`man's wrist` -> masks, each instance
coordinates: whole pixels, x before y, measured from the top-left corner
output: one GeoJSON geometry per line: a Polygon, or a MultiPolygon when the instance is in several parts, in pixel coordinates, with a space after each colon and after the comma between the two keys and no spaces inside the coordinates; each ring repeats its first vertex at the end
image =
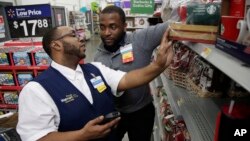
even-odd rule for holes
{"type": "Polygon", "coordinates": [[[88,141],[89,140],[85,133],[85,130],[83,129],[78,130],[76,131],[76,135],[77,139],[75,140],[80,141],[88,141]]]}
{"type": "Polygon", "coordinates": [[[157,63],[155,62],[157,61],[153,61],[151,64],[151,66],[152,66],[154,70],[161,71],[165,68],[163,67],[157,63]]]}

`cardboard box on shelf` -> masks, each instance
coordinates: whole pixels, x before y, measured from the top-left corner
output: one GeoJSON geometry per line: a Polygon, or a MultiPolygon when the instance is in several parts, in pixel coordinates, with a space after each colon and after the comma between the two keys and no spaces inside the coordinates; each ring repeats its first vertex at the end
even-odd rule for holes
{"type": "Polygon", "coordinates": [[[179,23],[171,23],[170,26],[170,38],[171,38],[175,40],[184,40],[194,42],[205,43],[214,44],[215,42],[218,30],[218,27],[216,26],[197,25],[190,25],[179,23]]]}
{"type": "Polygon", "coordinates": [[[27,84],[29,81],[33,79],[32,73],[24,72],[22,73],[18,73],[17,75],[19,86],[23,86],[27,84]]]}
{"type": "Polygon", "coordinates": [[[220,37],[218,37],[216,43],[215,47],[233,56],[237,58],[245,63],[250,64],[250,47],[248,46],[243,45],[235,42],[224,39],[220,37]]]}
{"type": "Polygon", "coordinates": [[[18,104],[18,96],[17,91],[4,91],[3,94],[4,100],[6,105],[7,104],[18,104]]]}
{"type": "Polygon", "coordinates": [[[243,17],[245,16],[245,4],[246,0],[230,0],[230,4],[229,13],[230,16],[243,17]]]}
{"type": "Polygon", "coordinates": [[[3,65],[9,65],[10,64],[8,58],[7,54],[5,53],[0,53],[0,66],[3,65]]]}
{"type": "Polygon", "coordinates": [[[189,2],[191,3],[187,4],[187,14],[186,22],[187,24],[200,25],[212,25],[217,26],[219,23],[220,17],[221,7],[220,3],[205,3],[189,2]]]}
{"type": "Polygon", "coordinates": [[[37,52],[35,53],[35,57],[36,65],[39,66],[49,66],[50,65],[52,60],[50,58],[47,54],[48,53],[42,52],[37,52]]]}
{"type": "Polygon", "coordinates": [[[10,72],[0,72],[0,85],[5,86],[11,86],[15,85],[14,80],[13,74],[10,72]]]}
{"type": "Polygon", "coordinates": [[[31,65],[30,62],[29,56],[27,52],[16,52],[14,53],[13,54],[14,64],[17,66],[30,66],[31,65]]]}

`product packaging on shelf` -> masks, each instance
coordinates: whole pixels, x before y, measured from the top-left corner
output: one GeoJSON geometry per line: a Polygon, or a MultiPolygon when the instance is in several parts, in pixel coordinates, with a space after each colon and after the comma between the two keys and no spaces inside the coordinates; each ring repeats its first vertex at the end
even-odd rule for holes
{"type": "Polygon", "coordinates": [[[48,53],[42,52],[37,52],[35,53],[35,57],[36,65],[39,66],[49,66],[52,60],[50,58],[47,54],[48,53]]]}
{"type": "Polygon", "coordinates": [[[237,58],[245,63],[250,64],[250,30],[249,32],[250,26],[250,15],[249,2],[244,0],[232,0],[228,1],[222,1],[222,11],[220,35],[217,39],[216,42],[215,47],[237,58]]]}
{"type": "Polygon", "coordinates": [[[190,67],[189,71],[187,75],[187,87],[190,91],[191,92],[196,94],[201,97],[221,97],[223,93],[222,91],[223,91],[221,86],[223,85],[224,81],[224,74],[222,73],[217,69],[203,60],[202,58],[198,57],[194,59],[193,59],[190,65],[190,67]]]}
{"type": "Polygon", "coordinates": [[[16,91],[4,91],[3,94],[4,100],[6,105],[7,104],[18,104],[18,95],[16,91]]]}
{"type": "Polygon", "coordinates": [[[14,62],[15,66],[30,66],[31,64],[30,65],[30,60],[29,56],[27,52],[14,52],[13,55],[14,62]]]}
{"type": "Polygon", "coordinates": [[[245,63],[250,64],[250,46],[247,46],[240,44],[239,43],[227,40],[220,37],[218,37],[216,42],[215,47],[233,56],[237,58],[245,63]]]}
{"type": "Polygon", "coordinates": [[[3,65],[9,65],[9,62],[8,57],[6,53],[0,53],[0,66],[3,65]]]}
{"type": "Polygon", "coordinates": [[[218,30],[218,28],[217,26],[199,25],[189,25],[181,23],[171,23],[170,26],[170,38],[174,40],[184,40],[194,42],[206,43],[213,44],[215,43],[218,30]]]}
{"type": "Polygon", "coordinates": [[[33,77],[31,73],[24,72],[22,73],[18,73],[17,75],[19,86],[23,86],[29,82],[29,81],[33,79],[33,77]]]}
{"type": "Polygon", "coordinates": [[[244,17],[245,13],[245,2],[248,0],[230,0],[229,3],[230,1],[229,15],[232,16],[240,17],[244,17]]]}
{"type": "Polygon", "coordinates": [[[15,85],[13,75],[11,72],[0,72],[0,85],[5,86],[11,86],[15,85]]]}
{"type": "Polygon", "coordinates": [[[187,73],[189,69],[189,65],[191,60],[194,58],[195,54],[186,46],[182,43],[180,42],[176,42],[173,44],[173,48],[175,53],[173,60],[167,70],[168,75],[173,81],[176,86],[180,86],[181,87],[186,88],[187,84],[186,79],[187,73]]]}
{"type": "Polygon", "coordinates": [[[219,24],[220,16],[221,6],[220,8],[220,3],[214,3],[210,2],[208,3],[204,3],[190,2],[188,3],[187,4],[187,15],[186,22],[187,24],[198,25],[212,25],[216,26],[219,24]]]}
{"type": "Polygon", "coordinates": [[[188,1],[190,2],[185,2],[180,5],[178,11],[178,12],[181,22],[175,22],[171,24],[170,25],[170,37],[174,40],[184,40],[194,42],[205,43],[214,44],[215,42],[218,31],[218,27],[220,19],[220,12],[221,10],[220,3],[212,2],[207,3],[201,2],[192,2],[188,1]]]}

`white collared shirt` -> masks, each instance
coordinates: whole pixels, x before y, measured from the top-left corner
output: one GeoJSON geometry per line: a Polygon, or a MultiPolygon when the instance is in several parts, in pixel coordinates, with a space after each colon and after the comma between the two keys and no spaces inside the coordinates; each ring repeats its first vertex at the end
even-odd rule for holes
{"type": "MultiPolygon", "coordinates": [[[[32,81],[25,85],[25,86],[22,90],[19,95],[19,116],[17,128],[17,131],[20,135],[22,140],[27,141],[33,141],[37,140],[51,132],[57,131],[60,122],[60,118],[58,109],[54,102],[48,93],[39,83],[32,81]]],[[[76,71],[56,63],[52,61],[51,66],[57,70],[69,80],[92,104],[93,102],[92,95],[84,77],[83,72],[80,66],[77,66],[76,71]]],[[[111,88],[114,95],[116,95],[119,82],[123,76],[124,76],[125,72],[113,70],[97,62],[91,63],[96,66],[101,72],[106,81],[111,88]]]]}

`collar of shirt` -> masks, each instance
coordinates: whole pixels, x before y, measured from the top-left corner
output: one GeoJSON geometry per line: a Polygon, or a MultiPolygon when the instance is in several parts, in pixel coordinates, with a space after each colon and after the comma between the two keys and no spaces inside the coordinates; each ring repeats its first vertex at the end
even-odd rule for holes
{"type": "Polygon", "coordinates": [[[64,76],[68,79],[73,80],[75,80],[76,79],[78,75],[76,74],[83,74],[83,72],[80,66],[81,65],[77,65],[77,66],[76,70],[73,70],[69,68],[59,64],[53,61],[52,60],[51,66],[57,70],[64,76]]]}

